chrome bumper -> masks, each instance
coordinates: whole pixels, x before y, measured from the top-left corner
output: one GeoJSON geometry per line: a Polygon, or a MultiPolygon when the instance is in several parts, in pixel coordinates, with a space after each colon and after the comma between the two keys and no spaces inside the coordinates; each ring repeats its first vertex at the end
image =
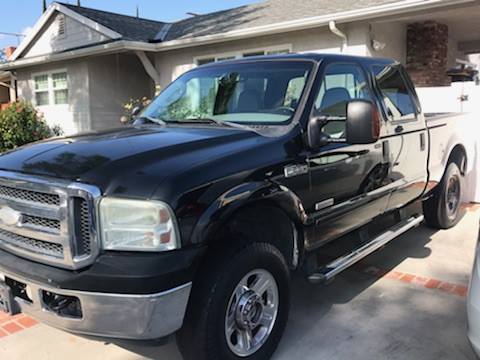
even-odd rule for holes
{"type": "Polygon", "coordinates": [[[159,339],[174,333],[181,328],[185,314],[192,284],[188,283],[173,289],[160,293],[144,295],[137,295],[87,292],[58,289],[44,284],[39,284],[5,272],[0,267],[0,280],[6,277],[27,285],[32,302],[27,301],[18,297],[14,298],[15,305],[24,313],[29,315],[41,322],[60,329],[79,334],[109,338],[137,340],[148,340],[159,339]],[[79,299],[82,312],[81,318],[65,317],[49,310],[42,299],[42,295],[45,291],[65,296],[71,296],[79,299]]]}

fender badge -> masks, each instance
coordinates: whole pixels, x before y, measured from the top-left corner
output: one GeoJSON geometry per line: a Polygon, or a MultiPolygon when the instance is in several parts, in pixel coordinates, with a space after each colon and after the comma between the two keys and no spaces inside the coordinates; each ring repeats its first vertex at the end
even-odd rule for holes
{"type": "Polygon", "coordinates": [[[1,222],[6,225],[13,226],[17,224],[20,220],[22,214],[7,206],[1,206],[0,209],[0,222],[1,222]]]}
{"type": "Polygon", "coordinates": [[[309,169],[309,166],[304,164],[305,165],[291,165],[284,167],[284,174],[286,178],[294,177],[297,176],[308,173],[309,169]]]}

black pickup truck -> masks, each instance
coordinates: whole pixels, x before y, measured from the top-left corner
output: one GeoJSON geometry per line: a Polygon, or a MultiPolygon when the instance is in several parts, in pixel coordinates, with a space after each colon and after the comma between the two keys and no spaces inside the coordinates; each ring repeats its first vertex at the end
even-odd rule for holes
{"type": "Polygon", "coordinates": [[[409,77],[401,65],[392,60],[316,54],[296,54],[237,60],[202,66],[184,74],[163,91],[129,126],[109,131],[54,139],[25,146],[0,156],[0,309],[11,313],[24,312],[45,323],[69,332],[110,341],[154,341],[176,335],[184,359],[269,359],[280,340],[287,322],[291,297],[289,285],[291,272],[297,272],[313,283],[323,283],[404,232],[425,221],[435,228],[450,228],[458,221],[463,178],[468,155],[444,116],[426,120],[409,77]]]}

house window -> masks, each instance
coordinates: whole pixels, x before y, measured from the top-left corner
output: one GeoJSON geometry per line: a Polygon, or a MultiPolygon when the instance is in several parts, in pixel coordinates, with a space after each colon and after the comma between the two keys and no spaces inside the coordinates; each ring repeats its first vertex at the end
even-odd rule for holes
{"type": "Polygon", "coordinates": [[[58,73],[52,74],[52,79],[54,103],[57,105],[62,104],[67,104],[68,102],[68,95],[67,78],[67,74],[64,72],[60,73],[58,73]]]}
{"type": "Polygon", "coordinates": [[[206,64],[215,62],[217,60],[214,58],[205,58],[203,59],[198,59],[197,61],[197,65],[204,65],[206,64]]]}
{"type": "Polygon", "coordinates": [[[249,57],[260,56],[265,55],[265,52],[263,51],[259,51],[255,52],[251,52],[245,53],[244,52],[243,57],[249,57]]]}
{"type": "Polygon", "coordinates": [[[48,105],[49,103],[49,92],[48,79],[48,75],[38,75],[40,76],[35,76],[34,80],[35,82],[35,97],[37,106],[41,106],[48,105]]]}
{"type": "Polygon", "coordinates": [[[291,45],[284,45],[286,46],[274,47],[276,48],[258,49],[238,52],[236,53],[231,53],[214,56],[211,56],[203,58],[196,58],[195,62],[198,66],[210,63],[223,61],[236,59],[256,56],[271,55],[287,54],[291,52],[291,45]]]}
{"type": "Polygon", "coordinates": [[[290,52],[290,50],[288,49],[280,49],[278,50],[274,50],[266,51],[266,55],[272,55],[289,54],[290,52]]]}
{"type": "Polygon", "coordinates": [[[68,104],[68,87],[67,72],[54,72],[56,73],[43,74],[34,76],[35,101],[37,106],[56,105],[68,104]]]}

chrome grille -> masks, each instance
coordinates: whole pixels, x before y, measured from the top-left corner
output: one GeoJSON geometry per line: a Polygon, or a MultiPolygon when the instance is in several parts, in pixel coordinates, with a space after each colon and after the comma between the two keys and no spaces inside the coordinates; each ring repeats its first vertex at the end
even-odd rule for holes
{"type": "Polygon", "coordinates": [[[77,223],[76,221],[77,231],[77,247],[79,255],[89,255],[91,252],[91,238],[92,234],[91,229],[91,224],[89,207],[87,201],[84,199],[79,198],[77,201],[77,211],[76,215],[77,223]]]}
{"type": "MultiPolygon", "coordinates": [[[[0,207],[5,207],[6,214],[18,215],[20,220],[16,224],[2,222],[2,213],[0,213],[0,248],[26,258],[43,263],[69,269],[77,269],[91,264],[98,254],[97,238],[95,228],[94,215],[95,203],[100,196],[99,190],[93,186],[67,181],[32,177],[25,175],[0,171],[0,207]]],[[[8,215],[5,221],[11,221],[8,215]]]]}
{"type": "Polygon", "coordinates": [[[33,252],[39,254],[53,257],[63,259],[63,247],[62,245],[39,240],[34,239],[16,234],[0,229],[0,243],[3,243],[15,246],[25,250],[33,252]]]}
{"type": "Polygon", "coordinates": [[[0,186],[0,198],[7,199],[19,200],[24,201],[41,204],[60,206],[60,197],[56,194],[51,194],[34,191],[19,189],[6,186],[0,186]]]}
{"type": "Polygon", "coordinates": [[[34,216],[28,215],[24,215],[22,219],[22,224],[25,225],[38,228],[42,228],[50,230],[56,232],[60,232],[61,226],[60,221],[58,220],[41,217],[34,216]]]}

